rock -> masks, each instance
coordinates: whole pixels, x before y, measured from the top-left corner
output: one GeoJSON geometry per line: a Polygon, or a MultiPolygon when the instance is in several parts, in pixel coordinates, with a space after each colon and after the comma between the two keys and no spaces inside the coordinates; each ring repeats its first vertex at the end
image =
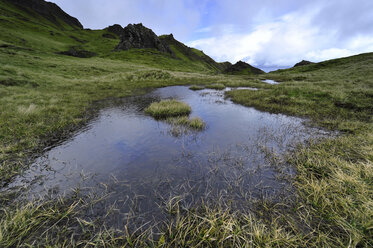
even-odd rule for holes
{"type": "Polygon", "coordinates": [[[294,67],[302,66],[311,64],[315,64],[314,63],[309,61],[303,60],[302,61],[294,65],[294,67]]]}
{"type": "Polygon", "coordinates": [[[123,50],[128,50],[134,48],[152,48],[156,49],[161,52],[173,54],[172,50],[170,48],[166,43],[162,42],[156,34],[152,30],[145,27],[141,24],[130,24],[124,28],[122,33],[120,36],[120,42],[115,49],[116,51],[123,50]]]}
{"type": "Polygon", "coordinates": [[[106,28],[107,31],[115,34],[120,37],[124,32],[124,28],[120,25],[119,24],[115,24],[106,28]]]}
{"type": "Polygon", "coordinates": [[[230,74],[261,74],[265,73],[265,72],[257,68],[252,66],[249,64],[242,61],[240,61],[233,65],[232,65],[225,70],[224,72],[230,74]]]}
{"type": "Polygon", "coordinates": [[[81,23],[75,18],[69,15],[65,12],[59,7],[56,4],[42,0],[6,0],[6,1],[24,8],[28,8],[36,12],[42,16],[58,26],[62,26],[61,25],[58,20],[62,21],[71,26],[75,28],[82,29],[83,29],[83,27],[81,23]]]}
{"type": "Polygon", "coordinates": [[[97,55],[96,53],[84,50],[77,47],[72,47],[67,51],[59,52],[56,54],[60,54],[70,56],[82,58],[88,58],[93,57],[97,55]]]}

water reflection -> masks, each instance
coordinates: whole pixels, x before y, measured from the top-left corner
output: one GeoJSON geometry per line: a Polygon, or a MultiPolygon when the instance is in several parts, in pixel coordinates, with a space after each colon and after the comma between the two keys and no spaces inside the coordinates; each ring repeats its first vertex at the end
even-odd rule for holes
{"type": "Polygon", "coordinates": [[[30,170],[9,187],[27,187],[30,196],[38,194],[54,196],[70,192],[74,188],[79,188],[80,192],[90,194],[94,191],[105,195],[105,201],[88,214],[99,215],[115,206],[116,215],[106,215],[111,225],[120,225],[124,219],[133,218],[140,222],[162,217],[162,205],[169,199],[177,196],[184,209],[191,208],[202,201],[213,204],[219,201],[229,200],[234,208],[244,209],[248,198],[272,195],[278,196],[288,184],[278,177],[292,175],[292,169],[286,166],[278,166],[281,162],[281,155],[290,150],[293,146],[310,138],[325,135],[323,131],[305,126],[302,119],[278,114],[270,114],[235,104],[224,97],[224,91],[206,89],[198,92],[189,90],[188,87],[178,86],[158,89],[146,95],[123,99],[120,105],[104,109],[100,113],[85,129],[66,142],[48,151],[44,156],[37,159],[30,170]],[[172,126],[162,121],[156,121],[152,117],[145,115],[143,110],[153,101],[174,98],[188,103],[192,108],[191,117],[197,116],[203,119],[208,126],[201,132],[186,131],[178,135],[172,135],[172,126]]]}

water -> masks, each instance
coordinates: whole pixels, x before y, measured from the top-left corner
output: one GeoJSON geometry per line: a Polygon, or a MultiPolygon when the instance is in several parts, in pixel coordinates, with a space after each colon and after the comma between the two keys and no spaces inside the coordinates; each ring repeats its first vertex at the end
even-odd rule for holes
{"type": "Polygon", "coordinates": [[[279,196],[289,184],[278,177],[286,177],[294,174],[293,169],[285,165],[281,166],[281,155],[291,150],[296,144],[301,143],[310,138],[324,135],[324,131],[305,126],[303,119],[277,114],[270,114],[235,104],[224,97],[224,91],[210,90],[192,91],[182,85],[158,89],[146,95],[123,99],[120,104],[101,110],[98,116],[72,138],[48,151],[34,162],[30,170],[16,180],[9,188],[22,187],[28,197],[38,195],[53,197],[70,192],[77,187],[82,194],[98,194],[105,195],[105,199],[99,207],[95,207],[91,214],[96,216],[104,213],[115,205],[116,215],[110,215],[109,225],[120,226],[124,219],[133,218],[142,223],[153,218],[162,218],[163,208],[167,200],[177,196],[184,209],[192,208],[202,202],[215,204],[219,201],[230,201],[234,208],[245,209],[248,197],[279,196]],[[157,121],[143,113],[150,102],[173,98],[189,103],[192,109],[191,117],[197,116],[203,119],[207,125],[204,131],[198,132],[174,126],[162,121],[157,121]],[[277,162],[273,163],[275,157],[277,162]]]}
{"type": "Polygon", "coordinates": [[[273,80],[267,79],[262,81],[265,83],[266,83],[274,85],[279,84],[279,82],[273,80]]]}

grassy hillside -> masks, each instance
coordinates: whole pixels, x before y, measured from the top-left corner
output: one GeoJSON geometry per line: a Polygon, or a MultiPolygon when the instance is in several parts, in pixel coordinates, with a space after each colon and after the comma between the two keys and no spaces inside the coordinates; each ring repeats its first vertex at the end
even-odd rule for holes
{"type": "Polygon", "coordinates": [[[172,34],[170,35],[166,35],[160,36],[161,41],[162,40],[169,45],[178,59],[180,59],[186,63],[191,63],[193,64],[207,67],[213,71],[220,72],[221,72],[225,69],[226,65],[223,63],[218,63],[198,49],[192,48],[186,46],[182,43],[174,39],[173,35],[172,34]]]}
{"type": "Polygon", "coordinates": [[[196,49],[192,49],[196,55],[193,60],[186,59],[187,55],[174,48],[176,57],[158,51],[154,49],[134,49],[127,51],[114,52],[113,50],[119,42],[119,38],[115,36],[108,38],[102,36],[108,32],[104,30],[98,30],[76,29],[60,21],[58,25],[50,21],[39,14],[27,9],[16,6],[5,0],[0,0],[0,20],[1,24],[0,29],[0,46],[5,46],[10,44],[19,48],[17,49],[32,49],[32,51],[55,56],[55,52],[61,52],[66,51],[73,47],[78,50],[82,50],[96,53],[98,57],[113,60],[117,60],[139,64],[143,64],[158,68],[185,71],[215,72],[219,71],[218,63],[209,58],[205,55],[201,56],[196,54],[203,53],[196,49]]]}
{"type": "Polygon", "coordinates": [[[120,40],[116,37],[104,38],[105,30],[77,30],[62,22],[57,25],[36,13],[15,7],[4,0],[0,2],[0,229],[0,247],[223,247],[373,247],[373,134],[372,114],[373,106],[373,54],[365,54],[256,76],[216,74],[220,67],[200,51],[186,48],[173,40],[173,50],[177,58],[148,49],[111,52],[120,40]],[[101,216],[87,219],[86,214],[94,204],[105,204],[104,199],[96,196],[83,197],[78,193],[57,199],[29,199],[23,202],[13,200],[20,191],[5,191],[3,187],[25,170],[33,159],[39,156],[46,147],[71,136],[73,132],[87,123],[108,100],[143,93],[156,87],[191,84],[205,85],[218,83],[227,86],[244,86],[257,87],[258,91],[246,90],[233,91],[228,94],[235,102],[265,111],[286,113],[311,119],[310,125],[319,125],[338,132],[338,137],[301,145],[286,156],[285,161],[273,160],[283,163],[297,171],[296,177],[291,181],[294,191],[292,197],[277,200],[263,199],[252,202],[251,214],[245,215],[233,211],[217,202],[216,206],[203,205],[192,211],[184,211],[177,202],[169,201],[170,216],[156,230],[157,235],[151,230],[132,232],[125,223],[122,230],[113,230],[104,226],[101,216]],[[56,54],[73,48],[97,53],[93,58],[83,58],[56,54]],[[281,81],[280,85],[270,85],[259,82],[265,78],[281,81]]]}

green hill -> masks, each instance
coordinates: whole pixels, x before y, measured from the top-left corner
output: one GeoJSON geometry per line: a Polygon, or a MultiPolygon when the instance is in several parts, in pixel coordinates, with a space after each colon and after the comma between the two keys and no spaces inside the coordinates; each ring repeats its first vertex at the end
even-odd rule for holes
{"type": "MultiPolygon", "coordinates": [[[[106,30],[95,30],[83,29],[78,21],[74,18],[69,16],[54,4],[49,5],[53,11],[49,10],[39,11],[27,6],[33,5],[23,4],[24,0],[11,1],[7,0],[0,0],[0,45],[17,47],[16,49],[30,49],[35,52],[57,56],[56,54],[78,54],[83,54],[83,57],[91,57],[86,54],[95,55],[100,58],[130,62],[137,64],[146,65],[162,69],[169,69],[183,71],[220,72],[224,69],[224,65],[216,62],[201,51],[193,48],[189,48],[169,36],[161,36],[160,38],[170,43],[175,56],[160,52],[154,49],[133,49],[126,51],[114,51],[120,40],[118,36],[113,35],[106,30]]],[[[33,4],[38,3],[45,4],[43,0],[32,0],[33,4]]]]}

